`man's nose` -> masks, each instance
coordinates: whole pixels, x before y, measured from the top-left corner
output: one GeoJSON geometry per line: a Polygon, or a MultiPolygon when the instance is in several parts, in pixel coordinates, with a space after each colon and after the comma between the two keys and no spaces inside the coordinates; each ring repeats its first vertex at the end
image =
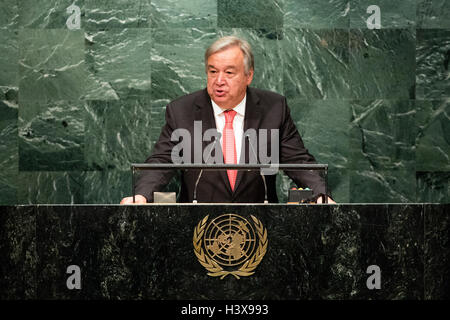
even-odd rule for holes
{"type": "Polygon", "coordinates": [[[219,85],[225,84],[224,83],[224,74],[221,72],[219,72],[216,79],[216,83],[219,85]]]}

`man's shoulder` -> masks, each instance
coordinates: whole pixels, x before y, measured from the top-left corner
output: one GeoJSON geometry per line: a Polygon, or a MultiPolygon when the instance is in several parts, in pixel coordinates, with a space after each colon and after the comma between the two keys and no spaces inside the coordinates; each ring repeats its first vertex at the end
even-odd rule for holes
{"type": "Polygon", "coordinates": [[[248,89],[248,93],[264,101],[271,100],[284,100],[285,98],[284,96],[276,92],[271,91],[262,89],[255,88],[253,87],[249,87],[248,89]]]}
{"type": "Polygon", "coordinates": [[[184,106],[188,105],[193,104],[197,101],[207,98],[206,95],[206,90],[202,89],[177,98],[171,101],[169,105],[171,105],[175,107],[180,106],[184,106]]]}

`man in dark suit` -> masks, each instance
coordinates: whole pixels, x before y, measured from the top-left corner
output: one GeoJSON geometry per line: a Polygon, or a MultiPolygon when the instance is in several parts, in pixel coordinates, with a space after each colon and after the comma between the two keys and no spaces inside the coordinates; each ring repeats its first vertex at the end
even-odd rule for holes
{"type": "MultiPolygon", "coordinates": [[[[215,156],[227,164],[248,163],[252,156],[259,158],[250,141],[246,142],[248,130],[255,129],[259,132],[266,130],[276,132],[275,141],[270,133],[256,138],[267,140],[262,143],[272,152],[277,153],[277,163],[287,164],[291,163],[295,164],[316,163],[314,157],[307,151],[291,117],[285,98],[279,94],[249,87],[254,75],[254,61],[250,46],[247,42],[232,36],[219,39],[206,50],[205,57],[205,66],[207,74],[207,88],[180,98],[170,103],[166,109],[166,123],[152,154],[145,162],[150,163],[173,163],[173,151],[177,144],[174,133],[180,129],[193,135],[196,130],[195,123],[200,123],[202,134],[211,129],[216,129],[220,134],[220,142],[215,142],[215,156]]],[[[259,171],[250,171],[223,170],[221,171],[203,171],[197,187],[197,201],[202,202],[264,202],[265,188],[259,171]]],[[[136,184],[136,203],[153,202],[153,192],[162,190],[169,182],[175,173],[171,171],[143,171],[136,184]]],[[[298,186],[312,188],[317,199],[322,199],[321,195],[325,196],[325,182],[317,171],[288,171],[287,173],[298,186]]],[[[182,173],[179,202],[192,202],[196,182],[200,174],[200,170],[187,170],[182,173]]],[[[276,175],[266,175],[267,193],[269,202],[278,202],[276,191],[276,175]]],[[[133,203],[132,196],[122,199],[121,204],[133,203]]],[[[202,141],[202,153],[207,145],[213,143],[202,141]]],[[[190,153],[190,162],[194,163],[195,153],[190,153]]],[[[193,140],[191,150],[195,150],[193,140]]],[[[329,197],[328,202],[335,203],[329,197]]],[[[203,162],[209,162],[203,158],[203,162]]]]}

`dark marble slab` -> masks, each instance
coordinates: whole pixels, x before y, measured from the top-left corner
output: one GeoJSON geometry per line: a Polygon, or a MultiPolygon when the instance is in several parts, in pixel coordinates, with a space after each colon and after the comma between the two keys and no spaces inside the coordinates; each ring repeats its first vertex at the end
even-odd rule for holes
{"type": "Polygon", "coordinates": [[[300,206],[290,205],[249,206],[245,205],[186,205],[178,206],[162,205],[140,206],[61,206],[1,207],[0,225],[2,240],[0,244],[3,272],[10,275],[3,279],[1,294],[4,299],[32,298],[49,299],[415,299],[442,299],[448,296],[448,205],[428,205],[424,204],[396,205],[377,205],[300,206]],[[207,214],[211,220],[224,213],[233,213],[246,217],[254,214],[268,230],[268,251],[252,277],[237,279],[231,276],[222,279],[210,277],[194,255],[192,241],[194,228],[207,214]],[[82,290],[67,290],[67,267],[72,264],[80,266],[82,274],[82,290]],[[369,290],[365,284],[369,275],[366,271],[369,265],[378,265],[381,269],[381,290],[369,290]],[[28,272],[28,278],[17,275],[13,270],[18,264],[28,272]]]}
{"type": "Polygon", "coordinates": [[[26,207],[0,206],[0,300],[17,299],[32,299],[36,298],[36,281],[39,275],[36,272],[37,261],[36,246],[36,216],[37,208],[32,206],[26,207]]]}
{"type": "MultiPolygon", "coordinates": [[[[387,299],[423,299],[426,282],[424,278],[424,269],[426,265],[424,262],[424,248],[425,244],[424,223],[425,209],[427,205],[406,205],[386,205],[387,216],[383,217],[384,223],[384,232],[380,230],[384,235],[384,240],[380,241],[378,254],[382,256],[386,255],[387,259],[387,268],[383,268],[386,281],[385,286],[392,289],[387,299]]],[[[429,281],[435,281],[435,279],[429,279],[429,281]]]]}
{"type": "Polygon", "coordinates": [[[450,205],[440,205],[434,204],[425,206],[424,217],[424,234],[425,238],[424,255],[424,294],[426,299],[437,300],[448,300],[450,297],[450,233],[450,205]]]}

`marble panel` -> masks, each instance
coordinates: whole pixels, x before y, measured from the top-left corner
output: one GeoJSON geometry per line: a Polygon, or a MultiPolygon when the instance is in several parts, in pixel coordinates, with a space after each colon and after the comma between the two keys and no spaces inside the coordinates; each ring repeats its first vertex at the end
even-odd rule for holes
{"type": "Polygon", "coordinates": [[[416,159],[416,166],[418,171],[450,171],[450,105],[449,101],[417,101],[417,115],[416,126],[418,130],[417,134],[415,155],[416,159]]]}
{"type": "Polygon", "coordinates": [[[18,166],[18,141],[17,136],[18,132],[17,125],[18,107],[14,103],[7,101],[0,101],[0,142],[0,193],[0,205],[14,205],[17,201],[17,188],[18,166]]]}
{"type": "Polygon", "coordinates": [[[422,28],[440,28],[445,29],[450,27],[450,22],[448,18],[450,13],[450,9],[446,0],[417,0],[417,27],[422,28]]]}
{"type": "Polygon", "coordinates": [[[36,30],[21,29],[19,32],[19,70],[20,80],[19,84],[20,96],[20,101],[44,102],[62,100],[78,100],[84,95],[86,72],[84,61],[84,35],[82,31],[73,31],[56,29],[36,30]]]}
{"type": "Polygon", "coordinates": [[[424,236],[425,240],[424,249],[424,291],[425,299],[430,300],[448,300],[450,297],[450,216],[450,205],[445,205],[427,204],[425,207],[425,215],[424,236]]]}
{"type": "Polygon", "coordinates": [[[213,28],[217,26],[217,1],[203,0],[151,0],[153,18],[152,23],[152,27],[157,28],[187,28],[191,27],[202,28],[213,28]]]}
{"type": "Polygon", "coordinates": [[[387,29],[383,30],[351,29],[349,43],[350,50],[350,65],[351,97],[357,99],[370,99],[374,98],[385,99],[415,99],[415,46],[416,42],[415,35],[415,31],[411,29],[387,29]]]}
{"type": "Polygon", "coordinates": [[[17,0],[18,10],[18,24],[19,28],[36,29],[67,29],[66,23],[69,18],[74,12],[73,10],[68,11],[67,9],[72,5],[77,6],[80,10],[80,27],[84,27],[84,6],[85,0],[75,0],[71,1],[57,0],[36,0],[32,1],[26,0],[17,0]]]}
{"type": "Polygon", "coordinates": [[[143,163],[148,156],[153,145],[150,143],[151,139],[151,128],[153,125],[150,100],[146,97],[142,97],[138,99],[125,99],[117,101],[90,101],[86,103],[86,125],[84,157],[85,158],[88,170],[119,170],[123,171],[130,170],[131,163],[143,163]]]}
{"type": "Polygon", "coordinates": [[[283,27],[283,14],[284,0],[268,0],[263,2],[255,0],[217,0],[217,6],[218,18],[217,23],[218,27],[266,29],[278,29],[283,27]]]}
{"type": "Polygon", "coordinates": [[[133,29],[116,29],[104,31],[89,31],[86,35],[86,65],[89,75],[89,81],[94,83],[86,89],[86,100],[114,100],[139,97],[150,94],[151,82],[151,70],[150,72],[151,60],[150,53],[152,41],[151,29],[147,28],[137,28],[133,29]]]}
{"type": "Polygon", "coordinates": [[[327,29],[339,28],[348,29],[350,21],[350,1],[346,0],[284,0],[284,27],[289,28],[327,29]]]}
{"type": "Polygon", "coordinates": [[[2,3],[2,9],[0,12],[0,30],[4,30],[8,29],[10,30],[15,29],[17,28],[19,15],[18,14],[18,5],[17,0],[3,0],[2,3]]]}
{"type": "Polygon", "coordinates": [[[41,204],[83,204],[83,186],[84,176],[83,172],[77,171],[67,171],[47,172],[43,171],[35,172],[27,171],[29,172],[19,172],[18,179],[17,203],[22,205],[41,204]]]}
{"type": "MultiPolygon", "coordinates": [[[[374,5],[378,5],[380,12],[380,23],[382,29],[391,28],[414,28],[416,24],[416,0],[404,0],[400,1],[382,0],[375,1],[367,0],[352,0],[350,3],[351,10],[350,11],[350,28],[367,28],[367,20],[374,14],[372,10],[367,13],[369,6],[374,5]]],[[[372,18],[369,22],[373,23],[372,18]]]]}
{"type": "Polygon", "coordinates": [[[20,104],[19,109],[19,119],[18,123],[19,131],[19,167],[21,171],[48,171],[81,170],[85,168],[84,153],[84,132],[85,110],[82,102],[78,101],[60,101],[48,104],[30,101],[27,101],[20,104]]]}
{"type": "Polygon", "coordinates": [[[416,202],[435,203],[450,203],[450,172],[416,172],[416,177],[417,181],[416,183],[417,189],[416,193],[417,195],[416,202]]]}
{"type": "Polygon", "coordinates": [[[416,67],[416,90],[418,99],[442,99],[450,97],[450,73],[449,69],[450,53],[450,30],[430,29],[417,29],[417,35],[416,58],[417,69],[416,67]]]}
{"type": "Polygon", "coordinates": [[[36,266],[38,259],[36,248],[36,207],[23,207],[4,206],[0,206],[0,273],[0,300],[19,300],[34,299],[36,296],[36,282],[38,275],[36,272],[36,266]]]}
{"type": "Polygon", "coordinates": [[[293,97],[297,97],[303,99],[346,99],[350,98],[350,92],[348,35],[347,31],[338,29],[330,30],[298,29],[284,28],[284,38],[280,43],[280,47],[283,64],[284,76],[283,80],[284,86],[284,93],[288,98],[293,97]]]}
{"type": "Polygon", "coordinates": [[[84,0],[85,6],[85,23],[83,29],[91,31],[102,31],[114,29],[141,28],[148,28],[151,26],[152,14],[151,0],[139,0],[135,1],[121,0],[110,0],[106,1],[90,0],[84,0]]]}
{"type": "Polygon", "coordinates": [[[418,129],[416,126],[416,113],[414,100],[356,100],[351,103],[350,153],[350,167],[354,169],[393,170],[415,171],[416,166],[415,155],[415,144],[418,133],[418,129]]]}
{"type": "Polygon", "coordinates": [[[0,100],[5,100],[14,101],[17,105],[18,98],[19,76],[18,55],[19,51],[18,44],[18,34],[17,30],[4,30],[0,29],[0,49],[1,53],[0,58],[0,100]]]}
{"type": "Polygon", "coordinates": [[[355,203],[401,203],[416,202],[416,179],[414,171],[406,170],[387,170],[365,169],[359,170],[349,170],[349,178],[350,202],[355,203]]]}

